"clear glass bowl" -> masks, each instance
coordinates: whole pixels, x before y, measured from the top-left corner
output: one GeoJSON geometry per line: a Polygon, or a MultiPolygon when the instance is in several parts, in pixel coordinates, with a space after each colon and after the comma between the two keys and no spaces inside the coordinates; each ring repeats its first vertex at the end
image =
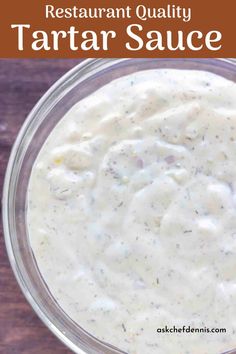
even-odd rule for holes
{"type": "MultiPolygon", "coordinates": [[[[25,296],[37,314],[52,332],[65,344],[76,353],[101,354],[108,354],[122,353],[121,351],[97,340],[69,318],[54,299],[41,276],[29,243],[26,221],[26,196],[28,183],[32,167],[36,157],[42,145],[55,125],[74,104],[100,87],[114,79],[138,71],[159,68],[196,69],[211,71],[236,82],[236,60],[232,59],[87,59],[66,74],[58,81],[51,88],[39,101],[27,118],[14,144],[6,173],[3,195],[3,222],[6,245],[11,265],[20,286],[25,296]]],[[[230,352],[236,353],[236,350],[230,352]]]]}

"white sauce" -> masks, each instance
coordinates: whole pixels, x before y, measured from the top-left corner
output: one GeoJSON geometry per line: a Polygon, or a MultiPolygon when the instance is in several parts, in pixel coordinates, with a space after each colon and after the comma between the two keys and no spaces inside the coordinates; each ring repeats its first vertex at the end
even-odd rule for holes
{"type": "Polygon", "coordinates": [[[112,82],[74,106],[54,129],[44,145],[33,167],[28,196],[28,225],[30,241],[40,270],[53,295],[64,310],[85,329],[100,339],[132,354],[217,354],[236,347],[236,104],[236,84],[213,74],[197,71],[157,70],[137,73],[112,82]],[[218,327],[227,329],[227,334],[159,334],[155,329],[164,326],[218,327]]]}

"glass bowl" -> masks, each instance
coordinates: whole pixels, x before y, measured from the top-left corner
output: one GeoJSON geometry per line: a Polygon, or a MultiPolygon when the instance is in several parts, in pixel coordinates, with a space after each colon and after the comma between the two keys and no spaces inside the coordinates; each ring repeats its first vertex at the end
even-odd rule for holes
{"type": "MultiPolygon", "coordinates": [[[[27,188],[31,170],[37,155],[52,129],[68,110],[77,102],[112,80],[134,72],[159,68],[196,69],[209,71],[223,76],[236,82],[236,61],[232,59],[88,59],[75,67],[54,84],[35,106],[24,123],[13,147],[6,173],[3,194],[3,222],[6,246],[11,265],[18,282],[26,298],[40,318],[57,337],[75,353],[102,354],[111,354],[123,352],[98,340],[92,336],[70,319],[57,303],[51,294],[40,273],[32,251],[27,233],[26,216],[26,200],[27,188]]],[[[236,353],[235,350],[229,353],[236,353]]]]}

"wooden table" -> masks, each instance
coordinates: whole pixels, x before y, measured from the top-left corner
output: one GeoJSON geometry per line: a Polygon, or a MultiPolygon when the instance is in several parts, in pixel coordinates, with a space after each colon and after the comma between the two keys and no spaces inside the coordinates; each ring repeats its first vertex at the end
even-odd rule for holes
{"type": "MultiPolygon", "coordinates": [[[[27,115],[36,102],[42,95],[60,76],[79,62],[79,60],[21,60],[1,59],[0,62],[0,197],[1,197],[3,181],[10,150],[18,132],[27,115]]],[[[72,353],[56,338],[50,332],[38,318],[26,301],[15,279],[8,260],[5,248],[2,229],[2,225],[0,220],[0,354],[67,354],[72,353]]]]}

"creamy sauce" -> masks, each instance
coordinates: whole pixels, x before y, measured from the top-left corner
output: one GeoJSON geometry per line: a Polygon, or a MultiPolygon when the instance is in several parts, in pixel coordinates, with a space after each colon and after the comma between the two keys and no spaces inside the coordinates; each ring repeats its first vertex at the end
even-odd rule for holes
{"type": "Polygon", "coordinates": [[[34,165],[29,186],[27,219],[30,241],[40,270],[52,294],[69,316],[96,337],[132,354],[217,354],[236,347],[236,99],[236,84],[213,74],[199,71],[155,70],[133,74],[111,82],[74,106],[53,130],[43,147],[34,165]],[[155,330],[165,326],[218,327],[227,329],[227,333],[161,334],[155,330]]]}

